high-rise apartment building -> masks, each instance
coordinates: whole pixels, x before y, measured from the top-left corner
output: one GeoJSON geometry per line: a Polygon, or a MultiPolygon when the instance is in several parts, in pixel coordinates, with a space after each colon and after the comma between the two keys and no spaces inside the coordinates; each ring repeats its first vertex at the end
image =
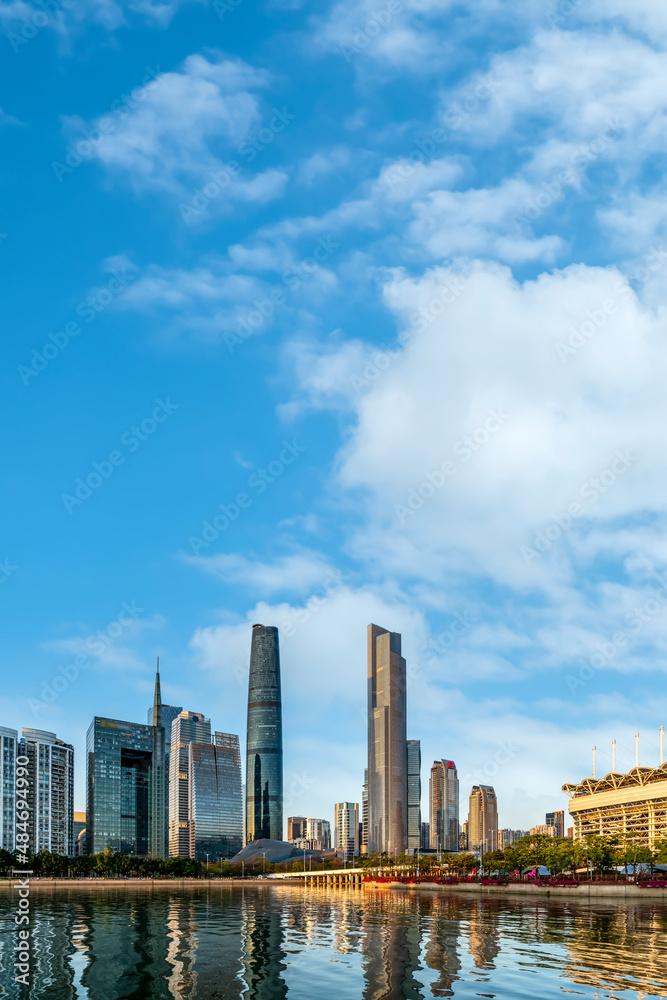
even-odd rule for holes
{"type": "Polygon", "coordinates": [[[74,747],[61,741],[54,733],[23,727],[17,755],[28,757],[28,849],[33,853],[44,851],[70,856],[74,854],[73,817],[74,789],[74,747]]]}
{"type": "Polygon", "coordinates": [[[190,760],[189,747],[190,743],[211,744],[211,732],[210,721],[201,713],[182,710],[172,723],[170,746],[169,798],[169,856],[190,857],[190,840],[189,821],[190,811],[189,772],[190,760]]]}
{"type": "Polygon", "coordinates": [[[496,795],[492,786],[480,785],[474,785],[471,791],[469,801],[468,840],[468,847],[470,851],[483,854],[496,850],[498,825],[496,795]]]}
{"type": "Polygon", "coordinates": [[[345,859],[358,856],[360,852],[359,833],[359,808],[358,803],[347,802],[335,803],[334,810],[334,848],[343,851],[345,859]]]}
{"type": "Polygon", "coordinates": [[[248,700],[246,778],[246,843],[263,838],[282,840],[283,774],[282,721],[281,687],[278,628],[256,624],[252,631],[248,700]]]}
{"type": "Polygon", "coordinates": [[[368,825],[369,821],[368,804],[368,768],[364,768],[364,780],[362,790],[362,807],[361,830],[361,853],[365,854],[368,850],[368,825]]]}
{"type": "Polygon", "coordinates": [[[215,732],[214,743],[191,742],[188,746],[188,783],[189,809],[188,824],[190,857],[205,861],[232,857],[243,848],[241,771],[239,739],[237,735],[215,732]]]}
{"type": "Polygon", "coordinates": [[[554,827],[556,837],[561,838],[565,837],[565,827],[564,810],[551,812],[546,814],[545,825],[548,826],[554,827]]]}
{"type": "Polygon", "coordinates": [[[114,851],[130,855],[151,856],[164,856],[165,818],[164,733],[162,728],[95,716],[88,730],[86,739],[87,769],[86,829],[87,853],[97,853],[109,847],[114,851]]]}
{"type": "Polygon", "coordinates": [[[469,838],[468,834],[469,826],[468,820],[465,820],[460,827],[459,842],[459,846],[461,850],[469,850],[469,838]]]}
{"type": "Polygon", "coordinates": [[[17,730],[4,727],[0,727],[0,848],[12,852],[15,848],[15,841],[16,761],[18,741],[18,734],[17,730]]]}
{"type": "Polygon", "coordinates": [[[430,848],[439,851],[458,851],[460,839],[459,834],[459,786],[458,775],[455,763],[451,760],[443,759],[432,764],[429,786],[429,814],[430,848]]]}
{"type": "Polygon", "coordinates": [[[421,841],[421,749],[419,740],[407,740],[406,746],[407,766],[407,847],[408,851],[414,853],[420,849],[421,841]]]}
{"type": "Polygon", "coordinates": [[[503,828],[498,832],[498,849],[503,850],[517,842],[527,835],[527,831],[518,830],[514,830],[503,828]]]}
{"type": "Polygon", "coordinates": [[[368,851],[386,852],[390,855],[399,854],[407,848],[407,811],[408,799],[406,721],[406,662],[401,653],[401,636],[371,623],[368,627],[368,665],[367,672],[368,696],[368,851]]]}
{"type": "Polygon", "coordinates": [[[287,817],[287,840],[290,842],[307,838],[306,837],[306,817],[299,816],[287,817]]]}

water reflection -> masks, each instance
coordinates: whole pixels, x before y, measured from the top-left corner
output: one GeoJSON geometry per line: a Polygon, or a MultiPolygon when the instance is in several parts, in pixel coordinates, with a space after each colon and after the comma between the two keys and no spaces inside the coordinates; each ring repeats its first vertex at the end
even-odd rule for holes
{"type": "Polygon", "coordinates": [[[236,884],[190,890],[160,886],[121,890],[85,891],[36,889],[31,898],[34,941],[30,988],[19,987],[13,980],[14,902],[7,891],[0,894],[0,997],[12,1000],[180,1000],[296,1000],[325,995],[333,1000],[419,1000],[430,997],[494,996],[502,1000],[524,996],[553,1000],[566,992],[592,998],[660,997],[667,993],[667,908],[651,903],[618,906],[517,898],[484,898],[386,889],[371,892],[236,884]]]}

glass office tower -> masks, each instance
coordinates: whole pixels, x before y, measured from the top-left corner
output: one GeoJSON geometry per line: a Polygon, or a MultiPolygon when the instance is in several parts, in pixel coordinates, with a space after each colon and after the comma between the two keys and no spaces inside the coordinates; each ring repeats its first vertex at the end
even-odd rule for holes
{"type": "Polygon", "coordinates": [[[440,851],[458,851],[460,844],[459,819],[459,779],[454,761],[443,759],[432,763],[429,788],[429,822],[430,848],[440,851]]]}
{"type": "Polygon", "coordinates": [[[239,737],[235,735],[215,732],[215,743],[189,743],[189,856],[204,861],[232,857],[243,848],[241,773],[239,737]]]}
{"type": "Polygon", "coordinates": [[[257,624],[253,626],[250,665],[247,726],[246,809],[246,843],[263,838],[278,840],[282,838],[283,774],[282,719],[279,647],[278,628],[257,624]]]}
{"type": "Polygon", "coordinates": [[[18,755],[28,757],[28,848],[33,854],[42,850],[71,857],[74,853],[73,803],[74,799],[74,747],[57,738],[55,733],[23,727],[21,740],[18,745],[18,755]]]}
{"type": "Polygon", "coordinates": [[[87,853],[97,853],[108,848],[129,855],[164,855],[165,786],[163,758],[153,767],[153,757],[164,753],[163,728],[104,718],[95,717],[87,732],[87,806],[86,811],[87,853]]]}
{"type": "Polygon", "coordinates": [[[210,721],[202,713],[183,711],[173,720],[172,727],[170,749],[169,795],[169,856],[190,857],[189,810],[190,795],[189,790],[189,747],[192,743],[211,744],[211,732],[210,721]]]}
{"type": "Polygon", "coordinates": [[[419,740],[407,740],[407,845],[408,851],[417,852],[421,847],[421,752],[419,740]]]}

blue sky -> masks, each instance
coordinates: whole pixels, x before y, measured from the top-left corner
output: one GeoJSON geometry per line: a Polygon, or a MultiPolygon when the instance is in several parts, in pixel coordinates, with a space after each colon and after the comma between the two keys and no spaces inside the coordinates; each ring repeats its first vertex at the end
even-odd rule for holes
{"type": "Polygon", "coordinates": [[[448,0],[232,3],[46,1],[47,12],[22,0],[1,0],[3,199],[0,221],[5,318],[2,614],[3,679],[0,724],[53,729],[78,750],[77,808],[84,808],[84,733],[94,713],[144,722],[159,654],[165,701],[210,714],[214,728],[244,734],[250,625],[257,621],[281,628],[284,693],[286,812],[330,817],[335,800],[359,800],[365,759],[365,627],[371,621],[402,633],[409,667],[409,737],[422,739],[424,802],[433,758],[455,758],[462,780],[462,812],[473,781],[496,785],[502,826],[526,828],[566,802],[559,786],[590,773],[590,746],[598,744],[598,771],[610,770],[610,739],[619,740],[619,767],[632,767],[637,729],[642,763],[655,763],[666,665],[665,422],[667,248],[664,167],[667,144],[664,77],[667,14],[651,0],[545,4],[489,0],[468,7],[448,0]]]}

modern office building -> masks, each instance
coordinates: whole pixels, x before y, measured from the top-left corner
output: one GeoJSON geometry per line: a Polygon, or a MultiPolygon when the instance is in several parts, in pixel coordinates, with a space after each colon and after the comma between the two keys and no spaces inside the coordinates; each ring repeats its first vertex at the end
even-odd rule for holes
{"type": "Polygon", "coordinates": [[[555,832],[555,836],[562,839],[565,835],[565,815],[564,810],[560,810],[547,813],[545,819],[545,825],[554,827],[555,832]]]}
{"type": "Polygon", "coordinates": [[[631,836],[636,844],[653,850],[656,840],[663,838],[667,830],[667,762],[656,768],[638,766],[626,773],[610,772],[603,778],[588,777],[578,784],[565,784],[562,789],[570,795],[569,811],[573,820],[573,838],[578,841],[590,833],[606,836],[631,836]]]}
{"type": "Polygon", "coordinates": [[[306,817],[299,816],[287,817],[287,841],[292,842],[306,838],[306,817]]]}
{"type": "Polygon", "coordinates": [[[306,823],[306,839],[310,842],[312,850],[329,850],[331,847],[331,827],[329,821],[322,819],[308,817],[306,823]]]}
{"type": "Polygon", "coordinates": [[[421,822],[421,831],[420,850],[426,850],[430,849],[430,826],[429,822],[421,822]]]}
{"type": "Polygon", "coordinates": [[[281,687],[278,628],[256,624],[252,630],[248,699],[246,777],[246,822],[245,843],[264,838],[282,841],[283,772],[282,721],[281,687]]]}
{"type": "Polygon", "coordinates": [[[469,824],[467,819],[460,826],[459,842],[459,846],[461,850],[468,850],[469,846],[469,839],[468,834],[469,824]]]}
{"type": "Polygon", "coordinates": [[[367,631],[368,651],[367,682],[368,688],[368,851],[387,852],[390,856],[403,852],[407,846],[407,806],[408,802],[406,716],[406,662],[401,653],[401,636],[371,623],[367,631]]]}
{"type": "Polygon", "coordinates": [[[434,762],[431,769],[429,785],[429,814],[430,848],[439,851],[458,851],[460,843],[459,830],[459,781],[455,763],[451,760],[442,759],[434,762]]]}
{"type": "Polygon", "coordinates": [[[498,832],[498,849],[503,850],[522,839],[523,837],[527,835],[527,831],[515,830],[504,828],[498,832]]]}
{"type": "Polygon", "coordinates": [[[28,823],[28,849],[32,854],[43,850],[66,856],[74,855],[73,803],[74,799],[74,747],[57,738],[55,733],[27,728],[23,728],[17,754],[28,758],[28,795],[27,800],[29,816],[28,823]]]}
{"type": "Polygon", "coordinates": [[[359,832],[359,808],[358,803],[347,802],[335,803],[334,810],[334,849],[343,851],[345,859],[355,857],[360,854],[359,832]]]}
{"type": "Polygon", "coordinates": [[[492,786],[480,785],[474,785],[471,791],[469,801],[468,838],[468,849],[474,853],[481,854],[496,850],[498,826],[497,813],[497,802],[495,792],[492,786]]]}
{"type": "Polygon", "coordinates": [[[237,735],[216,732],[213,743],[190,743],[188,749],[189,837],[189,856],[204,861],[234,857],[243,847],[240,740],[237,735]]]}
{"type": "Polygon", "coordinates": [[[414,854],[420,849],[421,841],[421,752],[419,740],[408,740],[406,745],[407,767],[407,851],[414,854]]]}
{"type": "Polygon", "coordinates": [[[16,761],[18,741],[18,731],[0,726],[0,848],[9,851],[13,851],[15,847],[15,841],[16,761]]]}
{"type": "MultiPolygon", "coordinates": [[[[182,706],[174,706],[161,703],[161,720],[164,728],[165,740],[164,766],[165,774],[165,856],[169,853],[168,845],[169,837],[169,785],[171,728],[173,721],[183,710],[182,706]]],[[[155,697],[154,704],[147,710],[147,724],[152,726],[155,709],[155,697]]],[[[159,673],[159,657],[158,659],[158,675],[159,673]]]]}
{"type": "Polygon", "coordinates": [[[95,716],[88,730],[86,743],[87,763],[86,853],[97,853],[109,847],[114,851],[130,855],[164,857],[165,823],[164,728],[95,716]]]}
{"type": "Polygon", "coordinates": [[[201,713],[186,711],[181,711],[173,721],[170,742],[169,801],[169,856],[190,857],[190,831],[189,827],[190,807],[189,774],[190,760],[189,747],[191,743],[211,745],[211,730],[210,721],[201,713]]]}
{"type": "Polygon", "coordinates": [[[361,853],[364,854],[368,852],[368,824],[369,820],[368,805],[368,769],[364,768],[364,780],[362,788],[362,807],[361,830],[361,853]]]}
{"type": "Polygon", "coordinates": [[[75,811],[73,813],[73,837],[75,849],[74,854],[78,853],[76,848],[80,835],[85,834],[86,820],[86,816],[85,812],[75,811]]]}

